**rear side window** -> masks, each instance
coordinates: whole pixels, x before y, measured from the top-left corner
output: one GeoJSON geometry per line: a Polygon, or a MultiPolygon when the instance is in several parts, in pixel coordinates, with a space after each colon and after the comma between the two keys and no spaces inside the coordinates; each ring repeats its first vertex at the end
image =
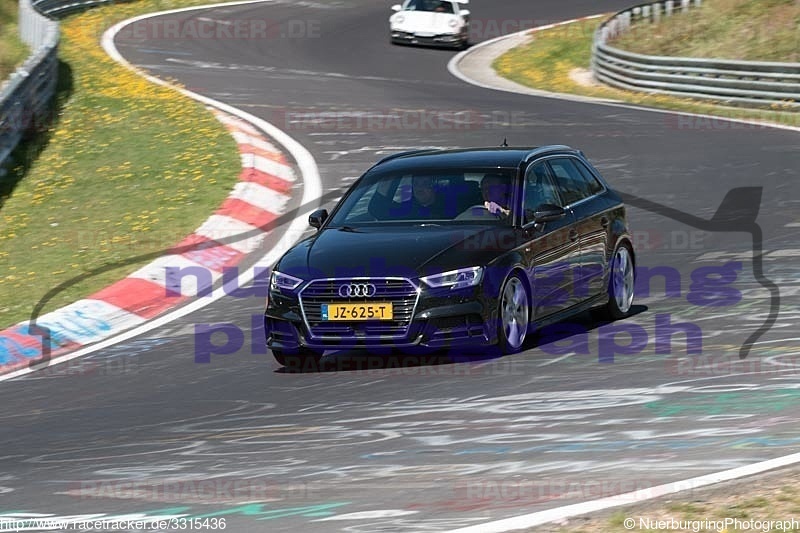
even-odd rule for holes
{"type": "Polygon", "coordinates": [[[550,204],[562,206],[556,189],[548,175],[546,164],[542,162],[529,167],[526,172],[525,181],[523,220],[523,224],[528,224],[534,220],[534,214],[537,208],[543,204],[550,204]]]}
{"type": "Polygon", "coordinates": [[[596,194],[602,187],[592,175],[585,176],[578,167],[575,160],[571,158],[556,158],[548,160],[559,188],[560,193],[566,204],[572,204],[596,194]],[[590,182],[588,176],[592,178],[590,182]],[[597,186],[600,187],[598,191],[597,186]]]}
{"type": "Polygon", "coordinates": [[[592,194],[599,194],[604,190],[604,186],[602,184],[583,162],[579,160],[575,160],[575,164],[588,184],[589,184],[589,188],[592,194]]]}

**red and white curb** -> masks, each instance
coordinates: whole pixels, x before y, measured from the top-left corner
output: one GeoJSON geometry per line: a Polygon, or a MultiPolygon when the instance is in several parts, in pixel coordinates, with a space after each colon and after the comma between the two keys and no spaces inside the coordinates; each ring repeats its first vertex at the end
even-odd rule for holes
{"type": "MultiPolygon", "coordinates": [[[[174,253],[168,253],[106,288],[74,303],[38,318],[35,325],[49,329],[52,334],[50,356],[56,356],[139,325],[184,302],[192,296],[212,288],[201,283],[213,283],[221,277],[224,269],[237,266],[250,254],[259,250],[266,234],[263,228],[285,212],[296,176],[284,153],[255,128],[243,120],[217,110],[211,110],[237,140],[242,162],[242,170],[237,184],[218,210],[190,235],[173,247],[174,253]],[[168,277],[169,269],[183,269],[192,267],[208,273],[200,283],[192,275],[175,282],[168,277]],[[239,240],[240,234],[248,237],[239,240]]],[[[42,357],[42,337],[29,334],[27,321],[0,332],[0,374],[12,372],[42,357]]]]}
{"type": "MultiPolygon", "coordinates": [[[[174,89],[207,105],[237,141],[242,163],[239,180],[225,201],[203,224],[164,255],[119,281],[83,299],[37,318],[35,324],[50,330],[49,365],[75,358],[143,333],[207,305],[223,296],[222,288],[212,289],[212,284],[222,276],[223,270],[239,265],[244,259],[258,253],[267,233],[266,226],[285,213],[299,176],[303,186],[301,204],[308,205],[320,196],[321,188],[317,167],[310,153],[296,141],[271,124],[235,108],[180,88],[174,89]],[[202,281],[194,281],[195,275],[173,281],[168,274],[173,270],[194,267],[203,271],[202,281]],[[205,290],[208,297],[186,301],[205,290]],[[296,162],[296,171],[288,155],[296,162]]],[[[0,332],[0,381],[33,371],[30,366],[43,358],[44,338],[31,332],[28,320],[0,332]]],[[[301,212],[283,232],[278,244],[257,260],[255,265],[237,275],[240,286],[254,279],[254,269],[269,266],[301,235],[306,225],[301,212]]],[[[155,83],[172,86],[166,82],[143,73],[132,66],[119,54],[113,42],[114,36],[125,26],[139,20],[171,12],[202,9],[194,7],[140,16],[120,23],[103,34],[103,46],[112,58],[155,83]]]]}

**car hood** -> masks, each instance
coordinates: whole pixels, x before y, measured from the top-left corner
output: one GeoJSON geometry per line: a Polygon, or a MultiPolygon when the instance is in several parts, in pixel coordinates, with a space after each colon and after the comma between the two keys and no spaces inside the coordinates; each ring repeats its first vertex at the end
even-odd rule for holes
{"type": "Polygon", "coordinates": [[[348,231],[337,229],[323,229],[313,236],[299,243],[284,256],[276,266],[277,270],[303,279],[355,277],[365,276],[376,277],[384,276],[413,278],[464,267],[489,265],[495,258],[515,247],[516,235],[514,228],[506,227],[469,225],[447,226],[416,226],[370,228],[348,231]]]}
{"type": "Polygon", "coordinates": [[[429,33],[434,34],[453,33],[462,25],[462,21],[459,16],[454,14],[430,12],[416,11],[402,11],[391,18],[391,27],[396,30],[414,33],[429,33]],[[450,26],[450,20],[455,20],[457,24],[455,27],[450,26]],[[403,17],[403,22],[397,22],[398,15],[403,17]]]}

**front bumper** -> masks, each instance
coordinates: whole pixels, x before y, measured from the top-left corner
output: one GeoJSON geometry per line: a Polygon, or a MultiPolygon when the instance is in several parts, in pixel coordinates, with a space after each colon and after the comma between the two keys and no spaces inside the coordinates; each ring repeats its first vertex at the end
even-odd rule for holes
{"type": "Polygon", "coordinates": [[[496,305],[494,301],[483,297],[479,287],[455,293],[421,298],[407,330],[401,335],[370,335],[362,333],[369,328],[361,328],[352,334],[335,337],[328,335],[321,337],[312,335],[303,318],[297,301],[283,296],[272,297],[265,313],[265,327],[267,346],[272,349],[290,351],[303,347],[319,350],[386,348],[406,348],[421,347],[433,349],[453,347],[473,347],[490,345],[497,342],[496,330],[493,326],[496,314],[496,305]]]}
{"type": "Polygon", "coordinates": [[[418,35],[412,32],[407,32],[396,30],[391,30],[391,38],[393,42],[400,44],[416,44],[428,46],[435,46],[446,47],[461,46],[465,44],[467,40],[466,34],[462,33],[444,34],[429,36],[424,36],[418,35]]]}

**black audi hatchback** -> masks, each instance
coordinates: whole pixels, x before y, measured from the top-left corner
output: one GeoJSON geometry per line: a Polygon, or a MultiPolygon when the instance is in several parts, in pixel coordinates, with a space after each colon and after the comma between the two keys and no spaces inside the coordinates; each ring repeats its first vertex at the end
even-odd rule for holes
{"type": "Polygon", "coordinates": [[[301,366],[320,359],[325,350],[384,348],[406,349],[498,345],[505,354],[519,351],[530,331],[595,306],[604,306],[612,319],[628,315],[634,298],[634,252],[623,202],[579,150],[559,145],[534,148],[498,148],[455,150],[423,150],[392,155],[381,160],[356,181],[330,214],[324,209],[310,214],[309,221],[317,233],[295,245],[279,260],[272,271],[265,320],[267,342],[279,364],[301,366]]]}

